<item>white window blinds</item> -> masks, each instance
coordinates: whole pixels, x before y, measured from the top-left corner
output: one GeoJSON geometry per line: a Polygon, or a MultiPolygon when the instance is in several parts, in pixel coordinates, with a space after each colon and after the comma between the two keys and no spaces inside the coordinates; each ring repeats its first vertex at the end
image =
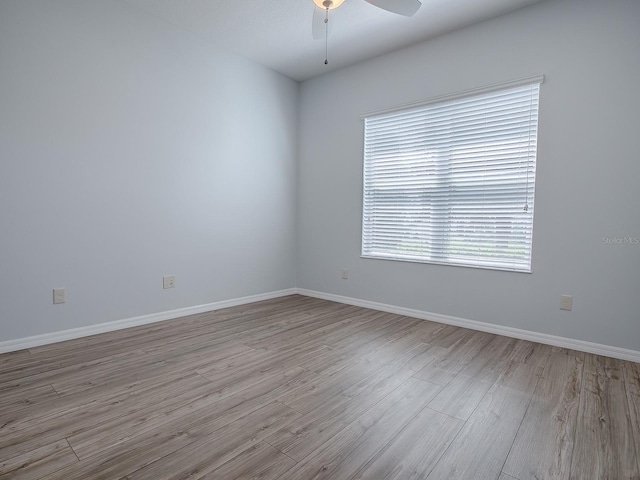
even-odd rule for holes
{"type": "Polygon", "coordinates": [[[368,257],[479,267],[527,272],[531,272],[531,261],[539,89],[540,81],[533,83],[428,104],[403,110],[365,117],[362,256],[368,257]]]}

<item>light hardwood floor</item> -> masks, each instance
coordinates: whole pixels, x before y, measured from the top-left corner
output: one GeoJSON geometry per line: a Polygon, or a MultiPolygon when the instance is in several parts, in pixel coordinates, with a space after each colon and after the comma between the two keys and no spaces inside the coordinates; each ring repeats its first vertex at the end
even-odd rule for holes
{"type": "Polygon", "coordinates": [[[301,296],[291,296],[106,334],[0,355],[0,478],[86,480],[113,479],[271,479],[275,480],[526,479],[640,479],[640,365],[632,363],[301,296]]]}

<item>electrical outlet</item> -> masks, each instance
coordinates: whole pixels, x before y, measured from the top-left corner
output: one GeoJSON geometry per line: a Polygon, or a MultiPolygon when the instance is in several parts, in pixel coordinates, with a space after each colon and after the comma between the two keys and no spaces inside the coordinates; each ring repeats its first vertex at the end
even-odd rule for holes
{"type": "Polygon", "coordinates": [[[62,304],[66,302],[66,289],[64,288],[54,288],[53,291],[53,304],[62,304]]]}
{"type": "Polygon", "coordinates": [[[175,276],[171,275],[172,276],[164,276],[163,279],[163,287],[164,289],[175,288],[175,276]]]}
{"type": "Polygon", "coordinates": [[[572,310],[572,303],[573,297],[569,295],[561,295],[560,300],[560,308],[561,310],[570,311],[572,310]]]}
{"type": "Polygon", "coordinates": [[[344,268],[343,268],[341,272],[341,277],[343,280],[347,280],[349,277],[349,273],[348,269],[344,268]]]}

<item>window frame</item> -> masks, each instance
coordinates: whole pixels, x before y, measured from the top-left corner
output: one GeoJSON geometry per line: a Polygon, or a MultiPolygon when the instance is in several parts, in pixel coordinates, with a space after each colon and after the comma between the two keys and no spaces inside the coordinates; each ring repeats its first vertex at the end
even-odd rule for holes
{"type": "MultiPolygon", "coordinates": [[[[458,93],[436,97],[423,101],[398,106],[361,115],[364,125],[363,140],[362,203],[361,258],[428,264],[443,265],[521,273],[531,273],[533,261],[533,243],[535,191],[536,187],[536,168],[538,153],[537,142],[539,121],[540,115],[539,110],[541,91],[541,86],[544,81],[544,76],[540,75],[515,81],[502,83],[458,93]],[[454,260],[447,256],[447,260],[439,259],[437,253],[433,254],[433,249],[424,249],[420,257],[409,254],[405,256],[397,252],[388,254],[373,254],[365,250],[366,217],[367,181],[367,150],[366,123],[369,118],[381,117],[392,114],[400,114],[421,108],[461,100],[492,93],[496,93],[526,86],[537,86],[536,103],[531,108],[536,114],[533,130],[535,134],[535,144],[532,161],[528,155],[526,168],[529,172],[529,163],[532,163],[533,176],[528,184],[532,185],[530,212],[531,217],[528,223],[530,230],[523,238],[527,237],[526,252],[521,258],[529,261],[523,268],[521,261],[512,261],[509,267],[509,262],[493,260],[495,264],[491,265],[491,256],[484,254],[484,264],[481,259],[483,255],[478,255],[474,262],[454,260]]],[[[511,221],[511,228],[518,228],[518,223],[514,217],[511,221]]],[[[446,227],[450,229],[453,224],[450,217],[446,227]]],[[[457,207],[460,203],[452,203],[451,206],[457,207]]],[[[516,235],[509,238],[521,238],[516,235]]],[[[422,242],[426,243],[426,238],[422,238],[422,242]]],[[[441,236],[444,229],[439,231],[441,236]]]]}

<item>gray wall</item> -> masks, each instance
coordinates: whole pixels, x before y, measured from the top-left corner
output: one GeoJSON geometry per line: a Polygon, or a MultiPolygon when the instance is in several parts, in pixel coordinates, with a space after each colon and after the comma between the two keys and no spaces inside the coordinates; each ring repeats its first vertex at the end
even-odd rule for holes
{"type": "Polygon", "coordinates": [[[640,44],[640,3],[636,0],[577,0],[547,2],[303,83],[301,90],[300,119],[301,125],[298,182],[298,287],[636,350],[640,350],[640,245],[604,244],[603,237],[640,236],[639,186],[640,172],[639,114],[640,44]],[[360,259],[363,131],[360,113],[543,73],[547,81],[542,85],[532,274],[524,274],[368,259],[360,259]],[[559,296],[564,293],[574,295],[573,312],[559,311],[559,296]],[[350,268],[349,281],[339,278],[342,267],[350,268]]]}
{"type": "Polygon", "coordinates": [[[0,341],[12,339],[293,287],[295,283],[295,197],[298,84],[246,60],[219,51],[197,38],[117,1],[73,0],[0,0],[0,341]],[[53,306],[51,288],[67,287],[67,304],[53,306]],[[162,290],[162,275],[177,275],[177,289],[162,290]]]}

